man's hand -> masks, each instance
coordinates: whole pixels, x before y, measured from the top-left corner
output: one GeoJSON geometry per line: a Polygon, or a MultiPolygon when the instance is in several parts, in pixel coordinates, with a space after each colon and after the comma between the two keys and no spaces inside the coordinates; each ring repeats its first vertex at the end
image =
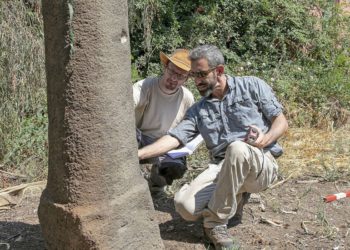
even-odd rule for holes
{"type": "Polygon", "coordinates": [[[254,125],[251,125],[250,128],[254,128],[258,131],[258,135],[255,141],[251,142],[246,142],[253,146],[260,148],[264,148],[276,141],[285,133],[288,127],[288,124],[286,119],[282,112],[281,114],[275,117],[271,120],[271,126],[269,130],[266,134],[261,131],[261,129],[254,125]]]}
{"type": "Polygon", "coordinates": [[[170,150],[176,148],[180,145],[180,143],[176,138],[169,135],[165,135],[159,139],[155,142],[149,145],[138,150],[138,156],[139,160],[147,159],[150,158],[162,155],[166,153],[170,150]]]}
{"type": "Polygon", "coordinates": [[[253,125],[251,127],[257,130],[258,130],[258,136],[254,143],[252,145],[259,148],[263,148],[269,145],[271,142],[269,137],[268,134],[263,133],[261,129],[253,125]]]}

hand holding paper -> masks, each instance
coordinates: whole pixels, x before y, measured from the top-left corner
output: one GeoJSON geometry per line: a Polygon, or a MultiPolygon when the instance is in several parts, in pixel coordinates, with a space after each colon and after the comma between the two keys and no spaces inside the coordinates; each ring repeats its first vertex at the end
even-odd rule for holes
{"type": "Polygon", "coordinates": [[[170,157],[174,159],[189,155],[191,155],[199,146],[203,141],[203,139],[201,135],[199,133],[194,139],[189,142],[183,147],[178,149],[172,150],[167,153],[170,157]]]}

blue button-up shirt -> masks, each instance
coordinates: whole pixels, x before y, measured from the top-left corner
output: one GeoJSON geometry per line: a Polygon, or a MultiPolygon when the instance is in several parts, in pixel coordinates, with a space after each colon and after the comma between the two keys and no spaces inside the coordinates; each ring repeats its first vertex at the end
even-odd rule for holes
{"type": "MultiPolygon", "coordinates": [[[[254,125],[258,127],[265,133],[270,129],[272,118],[278,116],[282,111],[282,106],[277,100],[270,86],[260,79],[256,77],[232,77],[227,75],[227,80],[228,88],[227,92],[222,100],[210,97],[204,97],[196,103],[188,110],[184,119],[179,125],[167,133],[176,138],[184,145],[200,132],[211,154],[212,159],[219,160],[223,159],[228,145],[237,140],[244,140],[247,134],[250,125],[254,125]]],[[[282,154],[282,148],[275,142],[266,148],[274,155],[278,156],[282,154]]]]}

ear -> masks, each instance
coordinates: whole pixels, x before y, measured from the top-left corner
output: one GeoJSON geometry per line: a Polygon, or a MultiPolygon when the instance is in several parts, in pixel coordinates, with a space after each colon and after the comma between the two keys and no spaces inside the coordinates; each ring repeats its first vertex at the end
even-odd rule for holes
{"type": "Polygon", "coordinates": [[[219,65],[216,67],[216,71],[219,76],[223,74],[224,74],[224,65],[219,65]]]}

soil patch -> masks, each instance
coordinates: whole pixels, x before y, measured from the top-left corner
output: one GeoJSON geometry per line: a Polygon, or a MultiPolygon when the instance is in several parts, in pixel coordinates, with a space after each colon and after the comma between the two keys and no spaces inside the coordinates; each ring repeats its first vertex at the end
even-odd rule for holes
{"type": "MultiPolygon", "coordinates": [[[[350,190],[350,180],[339,180],[335,182],[321,182],[310,178],[290,180],[279,186],[260,193],[261,201],[252,201],[245,206],[242,223],[229,229],[230,234],[240,243],[242,249],[350,249],[350,197],[329,203],[324,203],[322,199],[325,195],[350,190]]],[[[37,214],[37,209],[39,201],[39,196],[24,197],[21,203],[12,209],[0,211],[0,249],[45,249],[45,245],[41,235],[37,214]]],[[[169,195],[153,196],[156,215],[158,219],[162,238],[166,249],[214,249],[204,242],[201,222],[186,222],[174,211],[173,198],[169,195]]]]}

